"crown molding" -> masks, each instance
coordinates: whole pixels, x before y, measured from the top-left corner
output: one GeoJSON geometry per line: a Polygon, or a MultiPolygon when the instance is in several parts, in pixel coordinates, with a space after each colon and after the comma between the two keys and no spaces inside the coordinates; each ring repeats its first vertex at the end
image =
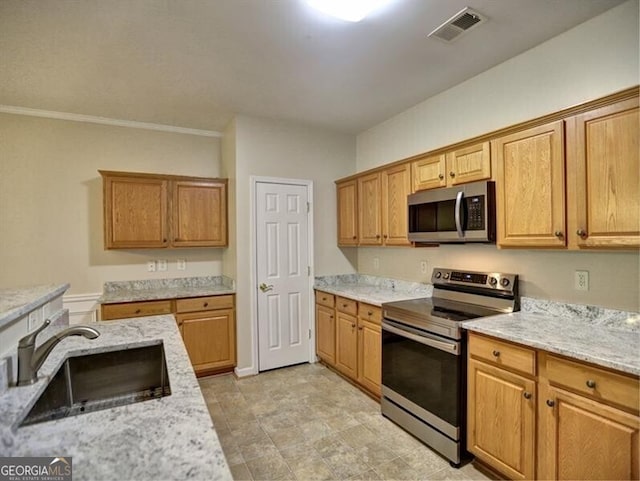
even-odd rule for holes
{"type": "Polygon", "coordinates": [[[216,131],[195,129],[168,125],[126,120],[95,116],[63,112],[43,110],[24,107],[5,105],[0,105],[0,113],[31,116],[62,120],[82,122],[124,127],[168,132],[207,137],[222,137],[222,133],[216,131]]]}

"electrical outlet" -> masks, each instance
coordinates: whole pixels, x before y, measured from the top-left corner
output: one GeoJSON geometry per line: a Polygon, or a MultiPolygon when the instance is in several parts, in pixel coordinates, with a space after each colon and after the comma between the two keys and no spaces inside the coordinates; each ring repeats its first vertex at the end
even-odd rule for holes
{"type": "Polygon", "coordinates": [[[589,271],[575,271],[574,286],[575,290],[585,291],[589,291],[589,271]]]}
{"type": "Polygon", "coordinates": [[[149,260],[151,261],[147,261],[147,271],[150,272],[155,272],[156,270],[156,261],[154,260],[149,260]]]}
{"type": "Polygon", "coordinates": [[[422,274],[427,274],[427,262],[428,261],[424,260],[420,262],[420,269],[422,274]]]}
{"type": "Polygon", "coordinates": [[[373,260],[373,267],[376,272],[379,268],[379,258],[375,257],[373,260]]]}
{"type": "Polygon", "coordinates": [[[186,270],[186,260],[184,259],[178,259],[177,262],[177,270],[186,270]]]}
{"type": "Polygon", "coordinates": [[[167,260],[165,259],[161,259],[156,261],[157,265],[157,270],[160,271],[167,271],[167,260]]]}

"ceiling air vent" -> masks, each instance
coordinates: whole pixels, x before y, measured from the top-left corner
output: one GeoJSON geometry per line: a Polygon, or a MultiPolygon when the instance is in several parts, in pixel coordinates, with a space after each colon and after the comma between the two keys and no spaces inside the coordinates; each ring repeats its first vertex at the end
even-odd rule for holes
{"type": "Polygon", "coordinates": [[[445,42],[450,43],[478,25],[486,21],[486,17],[473,10],[468,7],[466,7],[428,34],[428,37],[436,38],[445,42]]]}

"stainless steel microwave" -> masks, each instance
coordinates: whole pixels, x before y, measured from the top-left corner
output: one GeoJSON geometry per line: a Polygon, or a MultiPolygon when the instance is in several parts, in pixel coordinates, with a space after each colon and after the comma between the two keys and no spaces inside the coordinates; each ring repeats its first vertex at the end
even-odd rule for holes
{"type": "Polygon", "coordinates": [[[408,237],[410,241],[418,243],[436,243],[495,242],[495,185],[493,181],[483,181],[460,185],[456,187],[417,192],[408,196],[408,237]]]}

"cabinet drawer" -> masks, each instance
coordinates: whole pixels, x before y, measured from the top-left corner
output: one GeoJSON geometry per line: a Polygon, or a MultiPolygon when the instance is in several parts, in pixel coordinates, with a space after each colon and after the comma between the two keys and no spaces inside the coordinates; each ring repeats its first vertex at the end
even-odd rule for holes
{"type": "Polygon", "coordinates": [[[376,324],[381,324],[381,309],[380,307],[364,303],[359,303],[358,308],[358,315],[360,318],[376,324]]]}
{"type": "Polygon", "coordinates": [[[470,334],[469,341],[469,352],[471,356],[485,360],[503,367],[535,376],[536,356],[534,350],[497,340],[497,339],[470,334]]]}
{"type": "Polygon", "coordinates": [[[192,298],[180,299],[176,300],[176,313],[193,312],[211,310],[229,308],[233,308],[234,304],[233,295],[220,295],[218,296],[212,296],[192,298]]]}
{"type": "Polygon", "coordinates": [[[353,315],[357,315],[357,301],[337,296],[336,299],[336,309],[342,312],[353,315]]]}
{"type": "Polygon", "coordinates": [[[629,377],[610,372],[596,367],[555,357],[548,355],[545,364],[547,378],[551,383],[602,401],[624,406],[637,412],[640,405],[640,382],[637,378],[629,377]]]}
{"type": "Polygon", "coordinates": [[[157,315],[172,313],[171,300],[161,300],[157,301],[150,301],[130,303],[112,304],[103,304],[101,311],[103,321],[108,320],[121,319],[157,315]]]}
{"type": "Polygon", "coordinates": [[[333,308],[335,304],[335,296],[321,291],[316,291],[316,303],[330,308],[333,308]]]}

